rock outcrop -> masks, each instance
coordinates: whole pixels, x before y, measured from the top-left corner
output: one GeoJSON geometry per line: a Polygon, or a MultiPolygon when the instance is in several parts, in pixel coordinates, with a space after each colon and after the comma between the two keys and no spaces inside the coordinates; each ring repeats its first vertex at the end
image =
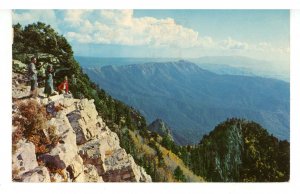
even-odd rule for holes
{"type": "Polygon", "coordinates": [[[161,119],[157,119],[154,121],[148,126],[148,130],[155,132],[164,137],[165,136],[169,138],[173,141],[174,141],[174,140],[171,128],[162,120],[161,119]]]}
{"type": "MultiPolygon", "coordinates": [[[[55,107],[60,107],[55,116],[48,120],[48,124],[56,127],[56,134],[59,138],[58,143],[49,152],[42,154],[35,154],[35,145],[24,138],[19,141],[13,154],[13,180],[24,182],[119,182],[151,182],[151,177],[146,173],[144,169],[137,165],[131,155],[126,153],[124,149],[120,147],[119,139],[116,133],[112,132],[99,115],[96,110],[93,100],[83,99],[64,98],[63,95],[57,95],[48,99],[42,98],[37,99],[37,102],[45,106],[50,101],[54,101],[55,107]]],[[[14,91],[20,97],[20,91],[14,91]]],[[[17,107],[14,112],[18,112],[17,107]]]]}

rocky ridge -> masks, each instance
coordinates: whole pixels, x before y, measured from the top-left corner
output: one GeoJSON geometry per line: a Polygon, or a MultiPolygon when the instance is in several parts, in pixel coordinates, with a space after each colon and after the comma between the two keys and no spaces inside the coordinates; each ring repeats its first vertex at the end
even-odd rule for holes
{"type": "MultiPolygon", "coordinates": [[[[56,127],[56,134],[59,138],[58,143],[49,152],[41,154],[36,154],[35,149],[35,145],[23,137],[15,146],[16,150],[12,154],[13,180],[23,182],[120,182],[151,182],[151,178],[142,167],[138,166],[131,155],[126,153],[124,149],[120,147],[119,139],[116,133],[112,132],[97,112],[93,100],[83,99],[66,98],[62,95],[57,95],[49,98],[49,99],[41,97],[35,100],[41,105],[46,106],[49,102],[54,102],[55,107],[60,107],[55,116],[48,120],[48,124],[56,127]]],[[[18,115],[18,104],[16,101],[21,101],[25,103],[30,100],[23,97],[28,93],[28,88],[14,81],[13,92],[13,99],[22,99],[17,100],[13,103],[13,115],[18,115]]],[[[45,132],[46,137],[50,135],[45,132]]],[[[12,127],[14,132],[15,126],[12,127]]]]}
{"type": "Polygon", "coordinates": [[[168,125],[161,119],[157,119],[154,121],[148,126],[148,130],[155,132],[164,137],[165,136],[169,138],[173,141],[174,141],[174,140],[173,136],[172,131],[168,125]]]}

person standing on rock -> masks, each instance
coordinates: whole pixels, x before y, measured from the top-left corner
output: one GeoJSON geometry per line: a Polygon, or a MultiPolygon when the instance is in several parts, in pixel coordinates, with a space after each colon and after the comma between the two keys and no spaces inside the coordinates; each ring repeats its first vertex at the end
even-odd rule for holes
{"type": "Polygon", "coordinates": [[[31,85],[30,96],[31,97],[36,98],[37,96],[37,89],[38,85],[37,82],[37,77],[36,62],[37,62],[36,57],[31,57],[31,62],[28,66],[28,72],[30,80],[31,85]]]}
{"type": "Polygon", "coordinates": [[[64,78],[64,81],[59,85],[57,89],[58,89],[59,93],[68,94],[69,93],[69,89],[68,78],[66,75],[64,78]]]}
{"type": "Polygon", "coordinates": [[[55,93],[53,85],[53,72],[54,72],[53,68],[51,64],[50,63],[47,67],[46,72],[46,79],[44,92],[47,96],[48,98],[50,95],[54,95],[55,93]]]}

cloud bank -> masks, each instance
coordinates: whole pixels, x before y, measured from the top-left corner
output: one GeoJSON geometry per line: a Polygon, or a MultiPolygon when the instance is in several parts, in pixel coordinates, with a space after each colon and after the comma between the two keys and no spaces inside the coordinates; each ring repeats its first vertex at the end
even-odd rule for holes
{"type": "Polygon", "coordinates": [[[179,25],[173,18],[164,18],[160,19],[152,17],[135,17],[133,10],[27,10],[25,11],[13,11],[13,22],[16,23],[18,22],[24,25],[30,23],[41,21],[49,24],[65,35],[68,40],[75,43],[86,44],[118,45],[133,46],[143,46],[160,49],[185,49],[189,50],[194,49],[205,52],[213,51],[215,53],[241,54],[246,53],[269,53],[270,56],[275,54],[282,55],[289,55],[289,48],[282,48],[274,47],[271,43],[265,42],[251,43],[237,40],[232,37],[228,37],[222,40],[217,40],[209,36],[203,36],[196,30],[179,25]]]}

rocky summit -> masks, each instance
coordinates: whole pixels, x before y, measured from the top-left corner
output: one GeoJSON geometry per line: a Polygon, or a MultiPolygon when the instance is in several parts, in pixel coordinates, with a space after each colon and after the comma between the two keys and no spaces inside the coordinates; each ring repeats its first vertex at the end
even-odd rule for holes
{"type": "MultiPolygon", "coordinates": [[[[22,117],[19,109],[22,103],[25,104],[34,101],[40,106],[47,106],[49,103],[54,102],[56,114],[47,120],[47,125],[56,128],[54,135],[58,137],[58,142],[47,151],[43,153],[38,153],[37,148],[30,138],[23,137],[14,145],[12,158],[13,176],[13,181],[22,182],[151,182],[151,178],[142,167],[138,166],[131,155],[126,153],[124,149],[120,147],[119,139],[116,133],[112,132],[97,112],[93,100],[83,99],[66,98],[62,95],[53,96],[49,98],[27,99],[23,97],[28,90],[26,89],[22,90],[19,88],[26,88],[15,82],[13,95],[13,99],[22,99],[13,101],[13,118],[18,118],[22,117]]],[[[53,135],[44,130],[45,138],[53,135]]],[[[16,131],[17,126],[13,126],[13,132],[16,131]]]]}
{"type": "Polygon", "coordinates": [[[171,129],[170,128],[162,119],[157,119],[151,123],[148,127],[149,130],[157,133],[162,136],[166,136],[170,138],[173,142],[174,140],[171,129]]]}

